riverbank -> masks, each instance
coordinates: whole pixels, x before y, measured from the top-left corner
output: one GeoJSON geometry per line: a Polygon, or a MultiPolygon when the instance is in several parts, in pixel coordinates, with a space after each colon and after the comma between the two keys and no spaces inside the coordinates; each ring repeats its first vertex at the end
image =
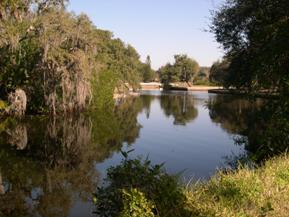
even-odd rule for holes
{"type": "Polygon", "coordinates": [[[267,90],[260,91],[256,92],[250,92],[243,90],[231,89],[213,88],[208,90],[209,93],[222,94],[234,95],[245,96],[259,97],[264,98],[273,98],[278,97],[278,93],[271,92],[267,90]]]}
{"type": "Polygon", "coordinates": [[[283,217],[288,216],[289,210],[289,157],[285,155],[268,160],[262,167],[256,169],[240,168],[235,171],[229,172],[219,172],[207,182],[194,184],[184,187],[176,181],[174,177],[169,175],[158,165],[151,165],[149,160],[141,161],[139,159],[131,160],[127,158],[119,165],[110,169],[108,175],[110,178],[108,187],[101,188],[95,195],[96,207],[105,208],[104,211],[100,210],[100,216],[105,216],[106,210],[111,210],[111,216],[119,216],[123,217],[134,216],[138,216],[153,217],[157,216],[178,217],[243,217],[248,216],[257,217],[266,216],[283,217]]]}
{"type": "MultiPolygon", "coordinates": [[[[220,86],[199,85],[194,85],[186,82],[173,82],[175,83],[170,83],[169,88],[169,89],[174,90],[193,91],[206,91],[218,89],[222,89],[222,87],[220,86]]],[[[158,82],[151,82],[147,83],[140,83],[141,89],[142,90],[160,90],[163,88],[163,84],[158,82]]]]}
{"type": "Polygon", "coordinates": [[[245,168],[241,168],[234,172],[226,174],[221,172],[214,176],[209,182],[202,184],[192,185],[185,190],[188,208],[197,216],[216,216],[229,217],[252,216],[266,216],[283,217],[288,216],[289,210],[289,157],[284,155],[284,156],[274,158],[266,162],[265,165],[255,170],[245,168]]]}

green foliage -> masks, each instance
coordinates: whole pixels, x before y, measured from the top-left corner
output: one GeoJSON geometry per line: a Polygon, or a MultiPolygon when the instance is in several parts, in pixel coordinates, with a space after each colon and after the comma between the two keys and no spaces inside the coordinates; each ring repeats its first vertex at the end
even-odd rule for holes
{"type": "Polygon", "coordinates": [[[154,205],[147,200],[144,194],[137,189],[132,189],[128,190],[123,190],[123,200],[124,206],[123,210],[120,215],[120,217],[153,217],[155,216],[153,212],[154,208],[155,208],[154,205]]]}
{"type": "Polygon", "coordinates": [[[171,82],[176,82],[180,81],[185,82],[189,82],[196,74],[199,70],[199,66],[197,62],[186,55],[174,55],[175,61],[176,62],[172,65],[169,63],[159,69],[158,72],[159,73],[161,82],[165,84],[169,84],[171,82]]]}
{"type": "Polygon", "coordinates": [[[92,83],[93,97],[92,96],[93,102],[91,103],[92,109],[96,107],[96,108],[101,109],[102,107],[104,108],[108,106],[109,107],[113,105],[113,95],[115,87],[116,87],[117,79],[112,71],[103,71],[98,77],[98,79],[96,78],[95,77],[92,83]]]}
{"type": "Polygon", "coordinates": [[[213,17],[211,30],[215,35],[217,41],[222,44],[226,52],[226,58],[229,62],[228,73],[228,86],[233,86],[238,88],[255,89],[260,89],[264,88],[268,89],[277,90],[280,92],[288,91],[285,86],[289,79],[288,75],[289,61],[289,22],[288,18],[289,4],[288,0],[282,0],[278,1],[272,0],[266,0],[262,1],[256,0],[227,0],[219,10],[213,13],[213,17]]]}
{"type": "Polygon", "coordinates": [[[288,213],[289,207],[289,175],[288,177],[289,165],[288,156],[284,155],[269,160],[262,166],[254,170],[240,167],[235,171],[228,172],[219,172],[211,178],[208,182],[192,184],[186,187],[176,184],[175,178],[170,176],[160,169],[160,166],[151,166],[148,160],[143,162],[138,159],[132,160],[126,159],[119,165],[108,170],[108,186],[100,188],[96,194],[96,200],[97,215],[102,216],[183,216],[208,217],[229,217],[252,216],[270,216],[283,217],[288,213]],[[164,193],[169,190],[171,193],[164,193]],[[159,180],[155,180],[157,176],[159,180]]]}
{"type": "Polygon", "coordinates": [[[227,60],[223,60],[222,62],[218,61],[213,64],[210,70],[209,79],[209,81],[215,83],[219,85],[223,85],[227,87],[231,86],[230,85],[230,81],[228,81],[228,70],[229,64],[227,60]]]}
{"type": "Polygon", "coordinates": [[[209,77],[210,67],[200,67],[198,73],[194,76],[193,80],[193,84],[196,85],[204,85],[209,86],[213,84],[213,83],[209,81],[209,77]]]}
{"type": "Polygon", "coordinates": [[[161,165],[151,165],[150,161],[148,160],[143,161],[139,159],[132,160],[125,158],[120,165],[108,169],[106,182],[107,181],[108,185],[99,189],[96,193],[97,202],[96,205],[96,213],[100,216],[118,216],[122,213],[127,213],[129,208],[133,208],[133,212],[139,212],[146,216],[189,216],[189,212],[184,208],[184,196],[181,188],[178,184],[176,177],[171,176],[164,172],[161,165]],[[136,189],[134,193],[130,193],[129,198],[123,197],[123,192],[131,192],[131,189],[136,189]],[[141,204],[143,200],[147,201],[141,206],[141,204]],[[131,201],[133,197],[137,201],[131,201]],[[134,203],[134,207],[130,206],[134,203]],[[153,215],[152,215],[151,211],[153,211],[153,215]]]}
{"type": "Polygon", "coordinates": [[[147,63],[143,64],[142,68],[141,72],[142,70],[142,80],[145,82],[152,82],[155,78],[155,73],[153,69],[152,71],[151,65],[151,61],[150,56],[147,56],[146,62],[147,63]]]}
{"type": "Polygon", "coordinates": [[[6,100],[9,93],[18,88],[24,89],[28,98],[28,112],[49,112],[55,114],[61,112],[68,112],[86,109],[91,102],[97,102],[93,97],[104,98],[108,96],[112,97],[115,87],[128,83],[136,88],[140,80],[140,68],[142,64],[136,51],[132,46],[126,45],[119,39],[114,39],[111,33],[96,28],[85,14],[75,15],[66,11],[64,6],[66,1],[60,0],[48,0],[12,1],[0,2],[0,29],[1,34],[0,43],[0,97],[6,100]],[[106,82],[98,81],[103,79],[110,83],[104,90],[95,87],[95,85],[106,85],[106,82]],[[94,94],[93,91],[100,91],[94,94]],[[100,96],[102,92],[105,96],[100,96]]]}
{"type": "Polygon", "coordinates": [[[97,58],[99,65],[100,71],[109,71],[114,74],[112,75],[117,81],[116,86],[118,87],[125,83],[131,84],[134,88],[138,87],[141,76],[140,69],[142,65],[139,59],[139,55],[135,49],[130,45],[126,45],[119,39],[113,39],[112,33],[105,31],[101,30],[97,30],[99,40],[97,44],[99,53],[98,52],[97,58]]]}

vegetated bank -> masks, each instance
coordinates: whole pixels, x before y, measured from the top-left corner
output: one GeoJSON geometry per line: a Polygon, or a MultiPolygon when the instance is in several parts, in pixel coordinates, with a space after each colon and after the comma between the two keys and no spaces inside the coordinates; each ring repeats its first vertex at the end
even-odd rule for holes
{"type": "MultiPolygon", "coordinates": [[[[108,172],[108,185],[100,189],[96,194],[96,210],[100,216],[192,216],[207,217],[213,216],[232,217],[266,216],[283,217],[288,216],[289,210],[289,162],[288,156],[283,154],[289,146],[289,78],[288,74],[289,62],[289,22],[288,18],[289,4],[288,0],[267,0],[263,1],[253,0],[227,0],[219,10],[214,12],[211,27],[211,31],[215,34],[217,42],[221,44],[225,51],[225,57],[211,68],[211,81],[218,83],[224,87],[248,90],[250,93],[262,90],[275,90],[279,96],[277,100],[269,100],[265,105],[265,109],[252,118],[251,130],[246,128],[243,130],[249,133],[248,138],[241,141],[246,145],[250,144],[255,153],[251,160],[259,165],[256,169],[242,167],[234,171],[219,173],[206,183],[193,185],[185,189],[173,178],[160,169],[160,165],[151,166],[149,161],[131,160],[125,159],[121,165],[111,168],[108,172]],[[256,126],[256,122],[261,123],[261,127],[256,126]]],[[[174,65],[168,64],[159,70],[163,83],[168,83],[175,80],[188,82],[191,78],[192,74],[185,70],[184,63],[191,66],[196,65],[185,56],[176,56],[174,65]]]]}
{"type": "Polygon", "coordinates": [[[184,54],[179,54],[174,56],[174,60],[175,59],[173,64],[169,63],[159,68],[156,73],[159,81],[163,84],[163,88],[166,90],[185,90],[183,91],[199,89],[194,86],[203,86],[198,90],[211,89],[210,86],[217,86],[214,83],[209,81],[209,77],[210,67],[200,67],[197,61],[191,58],[184,54]]]}
{"type": "Polygon", "coordinates": [[[85,14],[76,15],[66,10],[67,0],[48,0],[33,1],[0,1],[0,30],[1,34],[0,43],[0,97],[1,101],[0,112],[7,114],[22,115],[26,113],[33,114],[44,113],[53,115],[85,110],[96,105],[104,105],[112,100],[113,92],[122,93],[128,90],[127,84],[135,90],[140,82],[151,73],[150,61],[148,57],[147,63],[142,63],[136,50],[130,45],[126,45],[119,39],[115,39],[111,32],[98,29],[85,14]]]}
{"type": "Polygon", "coordinates": [[[99,216],[119,216],[123,217],[136,216],[140,216],[151,217],[155,216],[180,217],[192,216],[199,217],[216,217],[264,216],[285,217],[289,212],[289,159],[287,155],[284,155],[270,159],[261,167],[254,170],[242,166],[238,170],[229,172],[219,172],[215,175],[207,182],[192,183],[186,186],[179,183],[177,177],[168,175],[162,168],[162,165],[151,165],[150,160],[133,159],[129,159],[125,153],[125,158],[120,165],[113,167],[108,170],[108,176],[106,185],[98,190],[94,197],[96,212],[99,216]]]}

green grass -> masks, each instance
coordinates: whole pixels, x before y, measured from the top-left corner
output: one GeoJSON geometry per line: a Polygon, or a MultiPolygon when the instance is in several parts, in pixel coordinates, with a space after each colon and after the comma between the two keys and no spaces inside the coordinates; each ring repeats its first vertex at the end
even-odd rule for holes
{"type": "Polygon", "coordinates": [[[201,184],[196,184],[189,187],[184,191],[187,199],[187,206],[192,212],[192,216],[197,216],[208,217],[212,216],[229,217],[263,217],[267,216],[278,217],[284,217],[289,216],[289,156],[280,156],[282,157],[272,159],[266,162],[265,165],[255,170],[251,170],[246,168],[240,168],[235,172],[227,174],[221,172],[214,176],[209,182],[201,184]]]}
{"type": "Polygon", "coordinates": [[[126,217],[131,216],[154,217],[252,217],[289,217],[289,156],[285,155],[269,160],[261,167],[257,169],[240,168],[233,172],[219,172],[207,182],[193,184],[187,187],[177,182],[176,177],[170,176],[162,169],[160,165],[153,165],[147,160],[143,161],[139,159],[129,160],[126,153],[125,159],[119,166],[113,167],[108,170],[108,185],[98,190],[95,196],[96,207],[100,216],[116,216],[126,217]]]}

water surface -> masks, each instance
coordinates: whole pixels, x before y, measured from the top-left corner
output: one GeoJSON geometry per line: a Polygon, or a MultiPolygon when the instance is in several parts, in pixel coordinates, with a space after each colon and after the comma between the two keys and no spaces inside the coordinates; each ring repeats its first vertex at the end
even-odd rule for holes
{"type": "Polygon", "coordinates": [[[97,186],[102,184],[108,167],[118,165],[122,159],[121,150],[126,151],[134,149],[130,156],[132,158],[140,156],[147,157],[154,163],[165,163],[165,168],[170,174],[180,173],[180,177],[186,182],[192,179],[207,179],[218,169],[229,167],[233,165],[235,160],[247,153],[243,144],[236,144],[236,139],[242,137],[247,128],[246,121],[247,114],[254,112],[258,107],[259,101],[250,101],[233,97],[220,96],[203,92],[167,92],[153,91],[149,92],[142,92],[141,96],[127,99],[118,103],[117,108],[107,108],[103,111],[98,111],[93,114],[81,114],[71,117],[65,117],[52,119],[44,116],[38,117],[27,117],[21,120],[5,119],[0,121],[0,216],[39,216],[44,217],[71,216],[92,216],[93,207],[90,199],[97,186]]]}

